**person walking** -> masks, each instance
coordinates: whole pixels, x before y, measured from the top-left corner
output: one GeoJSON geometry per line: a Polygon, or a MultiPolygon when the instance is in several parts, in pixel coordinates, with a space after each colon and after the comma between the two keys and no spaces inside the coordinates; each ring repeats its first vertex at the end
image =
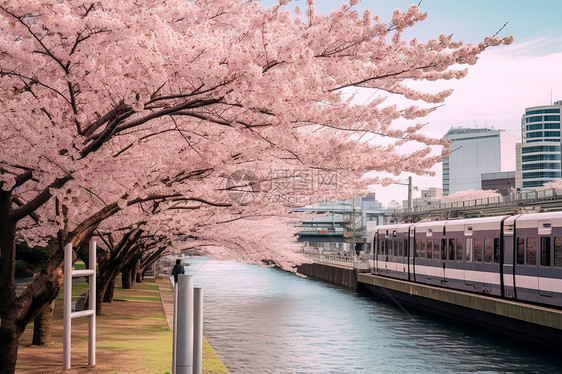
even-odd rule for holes
{"type": "Polygon", "coordinates": [[[185,274],[185,270],[183,265],[181,265],[181,259],[176,259],[176,263],[172,270],[172,273],[171,273],[174,277],[174,282],[177,283],[178,283],[178,278],[179,274],[185,274]]]}

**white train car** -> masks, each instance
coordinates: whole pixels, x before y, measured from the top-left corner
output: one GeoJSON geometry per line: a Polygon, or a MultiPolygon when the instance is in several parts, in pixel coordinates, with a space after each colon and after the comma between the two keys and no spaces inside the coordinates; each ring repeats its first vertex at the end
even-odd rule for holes
{"type": "Polygon", "coordinates": [[[553,306],[562,307],[562,212],[504,216],[377,226],[372,237],[371,273],[415,282],[553,306]]]}

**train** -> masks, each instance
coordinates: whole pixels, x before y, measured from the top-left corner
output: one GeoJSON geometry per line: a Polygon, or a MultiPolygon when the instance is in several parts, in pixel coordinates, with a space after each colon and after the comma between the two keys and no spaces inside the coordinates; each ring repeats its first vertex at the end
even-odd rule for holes
{"type": "Polygon", "coordinates": [[[380,225],[371,232],[370,270],[372,274],[423,284],[470,292],[562,309],[562,212],[538,213],[424,222],[380,225]]]}

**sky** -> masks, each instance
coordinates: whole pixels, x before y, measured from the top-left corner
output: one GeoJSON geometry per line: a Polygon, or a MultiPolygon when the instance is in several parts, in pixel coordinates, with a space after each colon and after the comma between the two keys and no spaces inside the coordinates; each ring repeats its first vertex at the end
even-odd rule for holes
{"type": "MultiPolygon", "coordinates": [[[[562,0],[421,0],[363,0],[355,7],[359,12],[368,9],[383,20],[389,20],[395,8],[406,10],[411,3],[419,4],[421,10],[428,13],[428,18],[404,34],[403,38],[415,37],[422,41],[444,34],[467,43],[479,43],[484,37],[494,35],[507,23],[499,33],[498,37],[513,36],[515,41],[510,45],[492,48],[483,53],[476,65],[468,67],[468,76],[462,80],[439,82],[441,88],[452,88],[454,92],[437,111],[424,118],[427,123],[424,133],[440,138],[452,127],[484,127],[500,129],[520,135],[520,119],[526,107],[545,105],[562,99],[562,0]]],[[[407,199],[407,187],[403,185],[392,185],[387,187],[373,186],[377,199],[385,205],[394,199],[400,202],[407,199]]],[[[436,173],[435,177],[413,176],[413,184],[420,190],[432,187],[442,187],[441,163],[432,168],[436,173]]],[[[315,0],[315,11],[326,14],[342,5],[343,0],[315,0]]],[[[304,0],[293,1],[287,6],[290,10],[297,4],[301,9],[306,9],[304,0]]],[[[264,6],[276,4],[276,0],[261,0],[264,6]]],[[[406,183],[408,173],[399,177],[406,183]]]]}

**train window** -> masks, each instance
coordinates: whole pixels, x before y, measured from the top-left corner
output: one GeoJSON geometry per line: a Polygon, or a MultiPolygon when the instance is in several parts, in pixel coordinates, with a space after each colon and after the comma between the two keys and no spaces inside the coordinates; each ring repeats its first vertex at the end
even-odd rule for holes
{"type": "Polygon", "coordinates": [[[416,239],[415,242],[415,257],[419,258],[420,256],[421,245],[421,241],[420,239],[416,239]]]}
{"type": "Polygon", "coordinates": [[[433,248],[433,258],[435,259],[439,259],[440,257],[439,240],[440,239],[436,239],[438,238],[434,239],[433,248]]]}
{"type": "Polygon", "coordinates": [[[454,249],[455,245],[455,239],[451,238],[449,240],[449,257],[448,255],[449,260],[454,261],[455,259],[455,253],[454,249]]]}
{"type": "Polygon", "coordinates": [[[537,258],[537,238],[535,237],[527,237],[526,254],[526,263],[527,265],[536,266],[537,262],[536,260],[537,258]]]}
{"type": "Polygon", "coordinates": [[[525,241],[523,237],[518,237],[517,240],[517,264],[524,264],[524,243],[525,241]]]}
{"type": "Polygon", "coordinates": [[[500,263],[500,242],[499,238],[494,238],[494,263],[500,263]]]}
{"type": "Polygon", "coordinates": [[[401,257],[403,256],[403,242],[402,240],[398,240],[398,256],[401,257]]]}
{"type": "Polygon", "coordinates": [[[406,239],[404,239],[404,257],[408,257],[409,255],[408,240],[406,239]]]}
{"type": "MultiPolygon", "coordinates": [[[[386,239],[384,241],[384,255],[387,256],[388,256],[388,253],[390,249],[389,246],[390,248],[390,240],[386,239]]],[[[388,231],[387,232],[388,234],[388,231]]]]}
{"type": "Polygon", "coordinates": [[[379,239],[379,254],[382,255],[384,254],[384,240],[379,237],[380,241],[379,239]]]}
{"type": "Polygon", "coordinates": [[[398,256],[398,242],[395,238],[395,240],[393,240],[393,254],[394,256],[398,256]]]}
{"type": "Polygon", "coordinates": [[[487,263],[491,263],[492,261],[493,247],[493,238],[485,238],[484,241],[484,262],[487,263]]]}
{"type": "Polygon", "coordinates": [[[472,238],[468,238],[466,239],[465,254],[465,259],[467,262],[471,262],[472,260],[472,247],[473,241],[472,243],[472,238]]]}
{"type": "Polygon", "coordinates": [[[433,257],[433,243],[432,239],[428,239],[427,244],[427,258],[430,259],[433,257]]]}
{"type": "Polygon", "coordinates": [[[554,240],[554,266],[557,267],[562,267],[562,237],[555,237],[554,240]]]}
{"type": "Polygon", "coordinates": [[[420,255],[421,258],[425,258],[426,256],[426,243],[427,243],[425,239],[423,240],[421,240],[420,255]]]}
{"type": "Polygon", "coordinates": [[[463,261],[463,240],[464,242],[463,238],[457,238],[456,253],[456,260],[459,261],[463,261]]]}
{"type": "Polygon", "coordinates": [[[474,238],[474,261],[477,262],[482,262],[483,258],[483,238],[474,238]]]}
{"type": "Polygon", "coordinates": [[[541,240],[541,261],[540,265],[543,266],[549,266],[551,265],[550,256],[551,258],[550,237],[542,237],[541,240]]]}
{"type": "Polygon", "coordinates": [[[447,247],[446,243],[447,243],[446,239],[441,239],[441,259],[443,260],[447,260],[447,247]]]}

